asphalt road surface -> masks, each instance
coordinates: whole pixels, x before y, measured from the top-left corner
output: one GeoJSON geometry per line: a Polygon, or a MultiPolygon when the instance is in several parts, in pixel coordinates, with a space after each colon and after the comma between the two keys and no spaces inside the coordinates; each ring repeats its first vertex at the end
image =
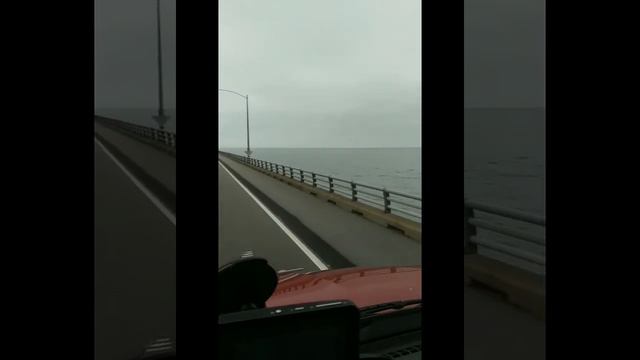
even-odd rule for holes
{"type": "Polygon", "coordinates": [[[526,360],[545,360],[545,322],[534,317],[508,304],[485,291],[464,286],[464,360],[509,360],[513,359],[526,360]]]}
{"type": "Polygon", "coordinates": [[[148,343],[157,338],[176,336],[176,225],[150,199],[116,163],[97,142],[95,148],[95,331],[95,359],[125,360],[140,354],[148,343]]]}
{"type": "MultiPolygon", "coordinates": [[[[288,227],[284,229],[278,225],[278,218],[272,218],[226,169],[218,162],[219,196],[219,217],[218,221],[219,227],[219,264],[222,265],[239,258],[249,250],[255,256],[266,258],[272,266],[277,270],[300,268],[310,271],[316,271],[321,269],[287,233],[288,227]]],[[[311,252],[312,256],[316,254],[311,252]]]]}

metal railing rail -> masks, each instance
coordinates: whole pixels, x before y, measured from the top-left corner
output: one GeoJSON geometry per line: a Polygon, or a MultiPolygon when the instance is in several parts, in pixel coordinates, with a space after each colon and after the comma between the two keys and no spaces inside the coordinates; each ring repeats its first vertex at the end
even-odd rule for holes
{"type": "Polygon", "coordinates": [[[257,159],[230,153],[220,151],[218,152],[243,163],[255,166],[267,171],[288,177],[302,183],[325,190],[331,193],[338,194],[351,199],[352,201],[365,203],[370,206],[374,205],[386,213],[393,214],[412,221],[421,222],[422,217],[421,212],[422,201],[420,197],[369,185],[359,183],[331,176],[257,159]],[[393,205],[398,205],[406,207],[408,209],[403,209],[393,205]],[[417,212],[408,211],[415,208],[417,212]],[[401,199],[405,201],[397,200],[401,199]]]}
{"type": "Polygon", "coordinates": [[[176,147],[176,134],[172,132],[134,124],[114,119],[96,116],[95,119],[106,125],[153,141],[175,149],[176,147]]]}
{"type": "Polygon", "coordinates": [[[531,225],[535,225],[543,228],[546,227],[546,217],[506,208],[473,201],[464,200],[464,221],[465,225],[464,236],[464,250],[465,254],[472,254],[478,252],[477,246],[479,245],[504,254],[539,265],[545,265],[546,261],[544,253],[546,245],[546,240],[544,236],[517,230],[507,227],[494,224],[476,217],[477,211],[496,216],[525,223],[531,225]],[[509,246],[478,237],[477,230],[482,229],[495,233],[501,234],[528,244],[530,249],[521,248],[509,246]],[[529,249],[541,250],[537,252],[529,249]]]}

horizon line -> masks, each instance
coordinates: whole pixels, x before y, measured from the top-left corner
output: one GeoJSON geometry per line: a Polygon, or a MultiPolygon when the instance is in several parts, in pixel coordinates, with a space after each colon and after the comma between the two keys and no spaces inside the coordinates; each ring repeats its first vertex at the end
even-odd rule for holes
{"type": "MultiPolygon", "coordinates": [[[[354,147],[346,147],[342,146],[330,147],[252,147],[252,150],[259,149],[375,149],[386,148],[393,149],[416,148],[421,148],[421,144],[420,146],[376,146],[354,147]]],[[[224,149],[222,148],[231,149],[239,149],[243,150],[247,147],[228,147],[224,146],[219,148],[224,149]]]]}

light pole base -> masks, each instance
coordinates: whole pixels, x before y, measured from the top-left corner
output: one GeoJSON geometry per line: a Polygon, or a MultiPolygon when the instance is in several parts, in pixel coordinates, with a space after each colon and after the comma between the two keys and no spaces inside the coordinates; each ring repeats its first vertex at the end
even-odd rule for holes
{"type": "Polygon", "coordinates": [[[247,155],[247,157],[251,157],[250,156],[253,152],[249,149],[248,148],[245,152],[247,155]]]}
{"type": "Polygon", "coordinates": [[[170,117],[163,114],[159,115],[154,115],[153,118],[158,124],[160,128],[160,129],[164,129],[164,126],[166,123],[170,118],[170,117]]]}

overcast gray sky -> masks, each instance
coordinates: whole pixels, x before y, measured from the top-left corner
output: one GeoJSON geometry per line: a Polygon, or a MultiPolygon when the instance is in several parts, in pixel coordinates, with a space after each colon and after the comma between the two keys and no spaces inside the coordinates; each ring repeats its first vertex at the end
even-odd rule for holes
{"type": "MultiPolygon", "coordinates": [[[[252,143],[256,147],[267,146],[416,146],[420,145],[421,37],[420,1],[416,0],[271,0],[221,0],[219,7],[220,50],[219,61],[220,87],[250,94],[252,143]]],[[[544,0],[465,0],[465,107],[538,107],[544,105],[544,0]]],[[[112,107],[157,108],[157,83],[154,0],[95,0],[95,102],[97,108],[112,107]]],[[[244,100],[231,94],[219,93],[221,143],[223,147],[246,147],[244,100]]],[[[175,108],[175,51],[176,47],[175,0],[162,0],[163,46],[166,107],[175,108]]]]}
{"type": "MultiPolygon", "coordinates": [[[[219,0],[219,87],[249,94],[252,147],[407,147],[420,146],[421,108],[421,25],[419,0],[271,0],[219,0]]],[[[245,103],[243,99],[232,94],[219,92],[219,106],[220,147],[246,147],[245,103]]]]}
{"type": "Polygon", "coordinates": [[[465,40],[465,107],[544,107],[545,45],[545,0],[465,0],[464,6],[465,40]]]}
{"type": "MultiPolygon", "coordinates": [[[[158,108],[157,71],[156,0],[94,0],[95,8],[95,29],[94,33],[95,45],[95,108],[158,108]]],[[[176,25],[175,16],[176,0],[161,0],[164,86],[165,94],[165,108],[175,108],[176,59],[176,25]]]]}

